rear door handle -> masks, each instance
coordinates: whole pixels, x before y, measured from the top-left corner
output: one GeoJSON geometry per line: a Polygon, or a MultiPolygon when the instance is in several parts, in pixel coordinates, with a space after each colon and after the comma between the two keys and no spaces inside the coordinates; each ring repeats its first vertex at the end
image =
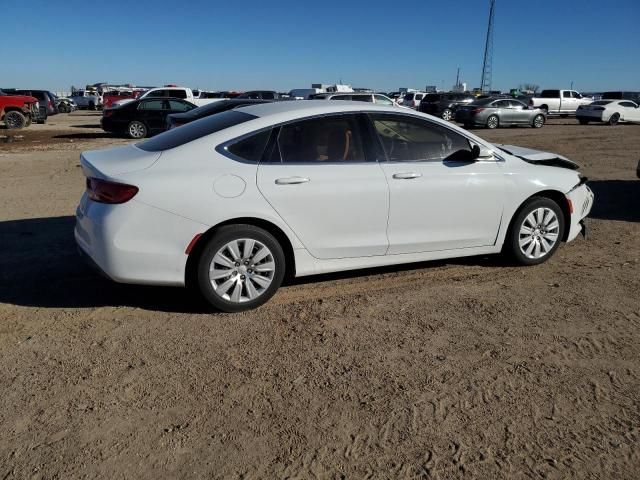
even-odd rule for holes
{"type": "Polygon", "coordinates": [[[305,177],[289,177],[285,178],[280,178],[275,180],[275,184],[280,185],[289,185],[306,183],[310,181],[310,179],[305,177]]]}
{"type": "Polygon", "coordinates": [[[396,179],[413,179],[418,178],[422,176],[422,174],[413,172],[409,172],[405,173],[399,173],[393,174],[393,178],[396,179]]]}

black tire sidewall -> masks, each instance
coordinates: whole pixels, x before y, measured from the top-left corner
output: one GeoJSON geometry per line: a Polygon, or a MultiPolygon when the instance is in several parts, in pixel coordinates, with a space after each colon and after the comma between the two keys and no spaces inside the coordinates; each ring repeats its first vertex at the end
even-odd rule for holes
{"type": "Polygon", "coordinates": [[[613,113],[609,119],[609,125],[614,126],[618,124],[619,122],[620,115],[617,113],[613,113]]]}
{"type": "Polygon", "coordinates": [[[27,122],[27,120],[25,116],[20,112],[14,111],[10,111],[5,114],[5,124],[8,130],[9,129],[20,129],[25,127],[27,122]],[[9,124],[7,121],[7,116],[11,117],[10,118],[15,116],[22,119],[21,125],[17,127],[9,126],[9,124]]]}
{"type": "Polygon", "coordinates": [[[204,247],[199,257],[197,267],[196,284],[201,295],[215,308],[220,311],[230,313],[254,309],[268,301],[276,292],[282,283],[286,270],[286,261],[282,247],[275,237],[264,229],[251,225],[230,225],[219,229],[204,247]],[[276,267],[272,283],[264,293],[255,300],[242,303],[234,303],[225,300],[215,293],[209,279],[209,267],[213,257],[219,249],[232,240],[241,238],[248,238],[260,241],[269,248],[273,256],[276,267]]]}
{"type": "Polygon", "coordinates": [[[543,263],[553,256],[561,242],[566,228],[564,215],[560,206],[554,201],[548,198],[542,197],[533,197],[525,202],[522,206],[516,213],[511,224],[505,240],[506,253],[517,263],[523,265],[537,265],[543,263]],[[559,232],[559,237],[552,249],[547,255],[538,259],[533,259],[526,257],[520,249],[519,242],[519,235],[520,227],[527,216],[534,210],[542,207],[551,208],[557,216],[560,225],[559,232]]]}

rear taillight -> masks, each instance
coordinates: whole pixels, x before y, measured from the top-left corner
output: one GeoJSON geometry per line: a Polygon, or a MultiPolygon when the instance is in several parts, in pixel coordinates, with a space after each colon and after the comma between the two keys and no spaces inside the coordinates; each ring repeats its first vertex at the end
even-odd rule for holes
{"type": "Polygon", "coordinates": [[[471,110],[471,113],[479,113],[485,110],[484,108],[475,108],[471,110]]]}
{"type": "Polygon", "coordinates": [[[53,101],[49,100],[48,104],[49,108],[53,108],[54,104],[53,105],[53,101]]]}
{"type": "Polygon", "coordinates": [[[596,107],[598,106],[591,108],[595,111],[602,111],[606,109],[603,107],[596,107]]]}
{"type": "Polygon", "coordinates": [[[130,185],[89,177],[86,181],[87,194],[91,200],[101,203],[112,204],[119,204],[127,202],[135,196],[139,191],[138,187],[130,185]]]}

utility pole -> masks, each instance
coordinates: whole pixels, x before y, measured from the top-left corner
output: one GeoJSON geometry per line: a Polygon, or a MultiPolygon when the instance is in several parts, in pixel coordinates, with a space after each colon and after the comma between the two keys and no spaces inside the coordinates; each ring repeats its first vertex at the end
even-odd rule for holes
{"type": "Polygon", "coordinates": [[[483,64],[481,84],[481,92],[487,92],[491,91],[492,75],[493,38],[493,31],[495,7],[495,0],[489,0],[489,4],[490,8],[488,25],[486,37],[483,64]]]}

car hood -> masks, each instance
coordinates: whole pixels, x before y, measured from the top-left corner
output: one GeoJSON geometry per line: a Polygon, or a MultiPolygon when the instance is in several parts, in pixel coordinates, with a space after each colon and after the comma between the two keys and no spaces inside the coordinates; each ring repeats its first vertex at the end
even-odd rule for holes
{"type": "Polygon", "coordinates": [[[565,157],[554,153],[541,151],[512,145],[494,144],[497,148],[532,164],[538,164],[550,166],[553,166],[575,170],[579,169],[579,165],[565,157]]]}

